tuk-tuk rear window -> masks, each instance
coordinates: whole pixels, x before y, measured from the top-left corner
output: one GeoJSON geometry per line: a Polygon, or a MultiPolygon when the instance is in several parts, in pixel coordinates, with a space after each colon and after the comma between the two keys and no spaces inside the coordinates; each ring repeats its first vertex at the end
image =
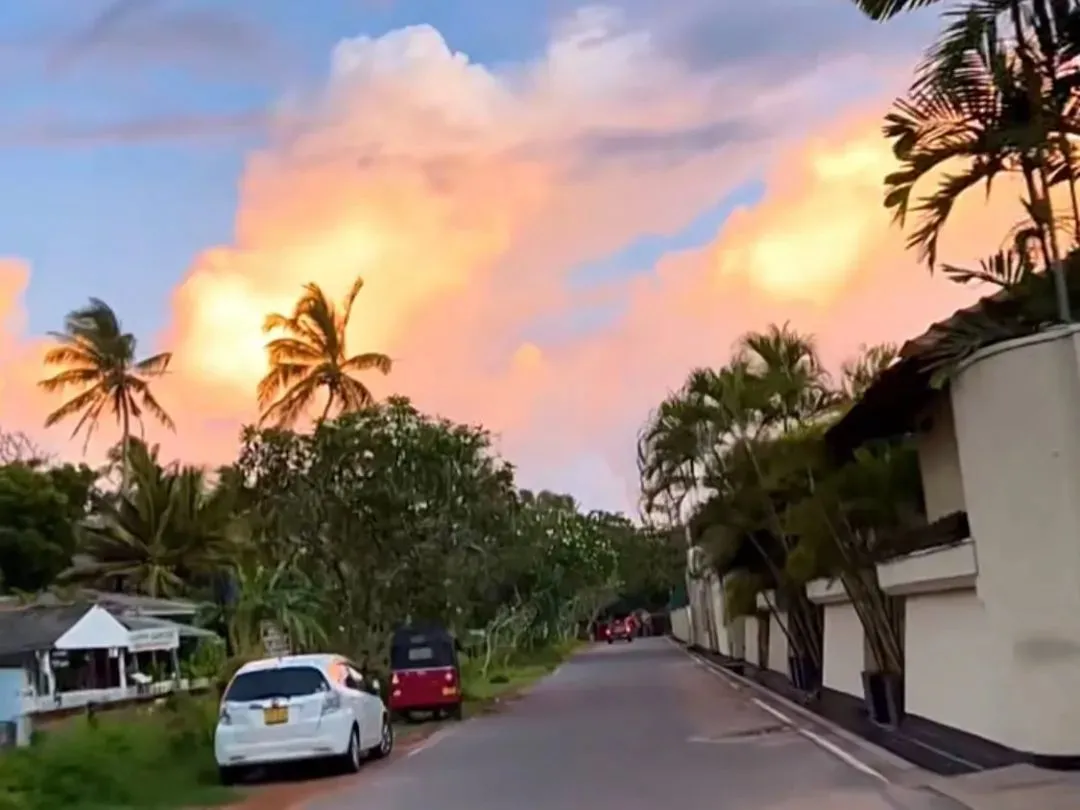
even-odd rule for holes
{"type": "Polygon", "coordinates": [[[445,644],[435,644],[430,643],[422,645],[400,645],[391,648],[391,668],[400,670],[455,666],[455,660],[452,647],[445,644]]]}
{"type": "Polygon", "coordinates": [[[249,671],[238,675],[230,685],[224,697],[225,702],[243,702],[281,698],[302,697],[329,690],[329,684],[321,671],[311,666],[293,666],[249,671]]]}

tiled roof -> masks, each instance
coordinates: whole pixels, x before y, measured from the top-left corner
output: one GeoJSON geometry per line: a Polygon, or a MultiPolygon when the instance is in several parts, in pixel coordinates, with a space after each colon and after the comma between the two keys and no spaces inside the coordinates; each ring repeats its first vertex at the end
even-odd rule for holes
{"type": "Polygon", "coordinates": [[[81,602],[61,605],[37,605],[0,611],[0,656],[12,656],[32,652],[47,650],[70,629],[94,606],[90,603],[81,602]]]}

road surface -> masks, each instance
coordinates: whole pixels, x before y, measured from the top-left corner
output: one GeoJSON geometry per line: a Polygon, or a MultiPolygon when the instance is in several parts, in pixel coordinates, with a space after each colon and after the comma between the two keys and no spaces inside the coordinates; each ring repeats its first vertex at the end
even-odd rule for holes
{"type": "Polygon", "coordinates": [[[332,794],[306,803],[304,810],[676,810],[957,810],[957,803],[912,788],[896,786],[855,767],[859,764],[797,728],[789,727],[665,639],[656,638],[615,645],[597,645],[584,650],[502,712],[453,725],[420,748],[374,769],[332,794]]]}

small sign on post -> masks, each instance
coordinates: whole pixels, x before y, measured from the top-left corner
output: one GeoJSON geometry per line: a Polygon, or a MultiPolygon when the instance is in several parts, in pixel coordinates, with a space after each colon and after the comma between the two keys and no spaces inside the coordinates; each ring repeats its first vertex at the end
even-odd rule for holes
{"type": "Polygon", "coordinates": [[[287,633],[275,623],[271,621],[261,621],[260,626],[260,633],[266,656],[279,657],[291,655],[291,644],[287,633]]]}

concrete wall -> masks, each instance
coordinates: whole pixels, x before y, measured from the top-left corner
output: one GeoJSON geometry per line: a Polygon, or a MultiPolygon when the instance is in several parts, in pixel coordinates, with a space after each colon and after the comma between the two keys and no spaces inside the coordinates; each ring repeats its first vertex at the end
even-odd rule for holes
{"type": "Polygon", "coordinates": [[[863,698],[862,673],[866,668],[865,634],[840,580],[822,580],[811,581],[807,587],[807,595],[810,601],[823,607],[824,624],[823,665],[822,682],[826,688],[863,698]]]}
{"type": "Polygon", "coordinates": [[[978,561],[977,592],[994,635],[987,643],[985,677],[992,677],[993,696],[986,701],[994,708],[997,740],[1013,748],[1046,755],[1080,755],[1080,455],[1080,334],[1075,326],[1001,344],[979,352],[960,371],[950,386],[964,494],[978,561]]]}
{"type": "Polygon", "coordinates": [[[983,605],[974,590],[910,596],[905,601],[906,640],[905,703],[907,712],[989,739],[999,738],[994,683],[997,674],[991,663],[993,656],[993,633],[983,605]]]}
{"type": "Polygon", "coordinates": [[[671,630],[672,636],[677,640],[685,644],[690,643],[691,632],[689,608],[684,607],[670,611],[671,630]]]}
{"type": "Polygon", "coordinates": [[[824,651],[823,684],[828,688],[859,697],[863,697],[862,673],[865,669],[865,636],[857,615],[850,602],[828,604],[824,606],[824,651]]]}
{"type": "Polygon", "coordinates": [[[790,677],[789,658],[789,641],[785,631],[787,620],[787,613],[781,612],[777,614],[770,614],[768,666],[770,670],[781,673],[786,677],[790,677]]]}
{"type": "Polygon", "coordinates": [[[884,591],[891,596],[903,599],[905,615],[905,703],[907,712],[989,739],[996,739],[998,711],[994,704],[996,669],[994,663],[995,637],[985,609],[975,590],[978,573],[974,545],[970,540],[960,545],[917,553],[878,566],[878,577],[884,591]]]}
{"type": "Polygon", "coordinates": [[[788,619],[786,611],[773,611],[777,603],[774,591],[758,594],[757,603],[759,610],[769,611],[768,654],[766,658],[768,669],[790,677],[789,656],[789,641],[786,630],[788,619]]]}
{"type": "Polygon", "coordinates": [[[928,520],[933,521],[952,513],[966,509],[951,399],[941,396],[920,418],[921,428],[917,436],[917,445],[928,520]]]}
{"type": "Polygon", "coordinates": [[[744,660],[753,665],[759,666],[761,662],[761,656],[759,648],[759,619],[755,616],[747,616],[744,620],[744,660]]]}

